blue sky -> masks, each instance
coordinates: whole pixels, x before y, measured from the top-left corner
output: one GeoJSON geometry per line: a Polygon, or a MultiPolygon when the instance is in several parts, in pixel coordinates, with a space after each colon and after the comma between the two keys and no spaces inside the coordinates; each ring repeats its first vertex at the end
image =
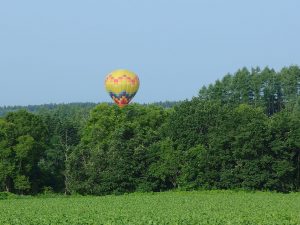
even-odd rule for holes
{"type": "Polygon", "coordinates": [[[20,105],[54,103],[111,101],[103,86],[104,75],[115,69],[126,68],[138,73],[141,81],[140,90],[133,101],[142,103],[148,102],[189,99],[197,94],[201,87],[222,78],[226,73],[233,73],[243,66],[250,68],[258,66],[263,67],[268,66],[278,70],[285,66],[299,64],[300,54],[300,0],[254,0],[250,1],[232,0],[94,0],[53,0],[49,1],[33,0],[0,0],[0,105],[20,105]]]}

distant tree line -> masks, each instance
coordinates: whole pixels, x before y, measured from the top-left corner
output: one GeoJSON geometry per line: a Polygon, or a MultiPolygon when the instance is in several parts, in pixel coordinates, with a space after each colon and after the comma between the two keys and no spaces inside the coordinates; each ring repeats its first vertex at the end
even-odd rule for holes
{"type": "Polygon", "coordinates": [[[96,106],[98,104],[94,103],[90,103],[88,102],[86,103],[77,103],[57,104],[50,104],[38,105],[18,106],[4,106],[0,107],[0,116],[2,117],[6,115],[7,113],[11,112],[15,112],[21,110],[25,110],[32,113],[39,114],[43,114],[44,112],[53,111],[57,110],[62,111],[62,108],[64,108],[64,111],[73,111],[78,109],[79,108],[83,109],[90,110],[96,106]]]}
{"type": "Polygon", "coordinates": [[[300,191],[300,67],[291,66],[278,72],[268,68],[261,70],[257,68],[250,70],[243,68],[232,75],[228,74],[221,80],[201,89],[198,96],[180,103],[170,102],[145,105],[133,104],[121,109],[114,105],[105,103],[96,105],[89,103],[83,104],[60,105],[35,107],[31,112],[25,109],[9,112],[8,108],[2,109],[4,115],[0,120],[0,190],[21,194],[35,194],[47,191],[70,194],[74,193],[95,195],[114,194],[139,191],[161,191],[179,188],[187,190],[202,189],[228,189],[273,190],[284,192],[300,191]]]}
{"type": "MultiPolygon", "coordinates": [[[[72,103],[50,104],[37,105],[19,106],[4,106],[0,107],[0,117],[4,117],[7,113],[11,112],[15,112],[21,110],[25,110],[36,114],[40,114],[47,113],[50,111],[64,111],[69,114],[73,112],[78,110],[80,111],[84,110],[89,112],[92,109],[98,104],[96,103],[87,102],[85,103],[72,103]]],[[[160,106],[166,108],[170,108],[181,103],[180,101],[163,101],[165,102],[159,101],[161,102],[155,102],[150,104],[153,105],[160,106]]],[[[150,105],[145,103],[143,105],[145,106],[150,105]]],[[[107,104],[111,105],[114,103],[109,103],[107,104]]]]}

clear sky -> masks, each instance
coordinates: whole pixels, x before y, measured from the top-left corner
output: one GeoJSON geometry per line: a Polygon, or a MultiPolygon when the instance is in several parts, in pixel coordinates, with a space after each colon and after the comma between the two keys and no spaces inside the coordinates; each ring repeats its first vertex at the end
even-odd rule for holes
{"type": "Polygon", "coordinates": [[[127,68],[137,73],[141,81],[140,90],[133,101],[142,103],[147,102],[188,99],[197,95],[200,88],[221,78],[228,73],[233,73],[243,66],[250,68],[258,66],[263,67],[268,66],[278,70],[285,66],[299,64],[300,56],[300,0],[253,0],[249,1],[235,0],[50,0],[0,0],[0,105],[20,105],[54,103],[110,101],[103,84],[105,75],[114,69],[127,68]]]}

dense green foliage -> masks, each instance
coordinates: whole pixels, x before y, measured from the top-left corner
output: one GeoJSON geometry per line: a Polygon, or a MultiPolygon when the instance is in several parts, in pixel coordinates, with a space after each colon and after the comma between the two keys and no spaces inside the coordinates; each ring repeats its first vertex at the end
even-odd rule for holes
{"type": "Polygon", "coordinates": [[[91,113],[90,119],[84,130],[83,136],[80,143],[77,147],[70,155],[70,160],[72,187],[75,192],[93,194],[106,194],[114,192],[131,192],[137,190],[147,188],[152,191],[151,185],[154,185],[150,179],[148,171],[149,166],[154,160],[154,154],[149,151],[151,145],[159,141],[161,129],[162,125],[167,117],[167,111],[161,108],[153,106],[146,107],[137,105],[131,105],[121,110],[116,106],[113,107],[106,104],[103,104],[96,107],[91,113]]]}
{"type": "Polygon", "coordinates": [[[158,224],[162,225],[167,224],[194,225],[198,224],[215,225],[233,224],[238,225],[250,225],[254,224],[269,225],[296,225],[300,224],[300,197],[299,193],[285,194],[256,192],[252,193],[225,191],[203,191],[201,192],[171,192],[151,194],[133,194],[120,196],[88,197],[48,198],[41,198],[13,199],[0,201],[0,224],[11,225],[21,225],[25,224],[38,225],[72,224],[77,225],[108,224],[112,225],[131,224],[140,225],[149,224],[158,224]]]}
{"type": "Polygon", "coordinates": [[[20,194],[35,194],[44,192],[75,193],[101,195],[140,191],[159,191],[175,189],[193,190],[198,189],[231,189],[274,190],[284,192],[299,191],[300,187],[300,68],[295,65],[277,72],[267,68],[261,70],[257,68],[250,71],[244,68],[233,75],[226,75],[223,79],[208,87],[203,87],[199,92],[199,96],[179,103],[170,102],[147,105],[133,104],[122,109],[110,104],[101,104],[97,105],[90,103],[83,104],[51,105],[29,108],[30,112],[23,110],[8,112],[10,107],[2,108],[3,116],[0,120],[0,190],[20,194]]]}
{"type": "Polygon", "coordinates": [[[287,68],[283,68],[280,72],[276,73],[274,70],[267,68],[264,69],[256,68],[250,71],[245,68],[237,71],[234,75],[228,74],[220,81],[219,80],[213,85],[209,85],[209,87],[203,87],[199,92],[199,98],[205,100],[216,100],[221,102],[224,104],[237,105],[243,103],[255,106],[256,107],[262,107],[265,111],[267,115],[271,115],[282,110],[282,109],[291,107],[292,109],[295,105],[295,102],[300,95],[300,68],[297,66],[292,66],[287,68]]]}

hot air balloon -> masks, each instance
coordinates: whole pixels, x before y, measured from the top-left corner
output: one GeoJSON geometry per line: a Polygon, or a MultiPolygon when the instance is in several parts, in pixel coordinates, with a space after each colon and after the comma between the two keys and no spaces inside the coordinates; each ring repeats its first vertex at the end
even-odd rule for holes
{"type": "Polygon", "coordinates": [[[107,75],[105,79],[105,87],[107,91],[116,104],[121,108],[129,104],[129,103],[135,95],[137,92],[139,88],[139,79],[137,75],[129,70],[120,69],[112,72],[107,75]]]}

